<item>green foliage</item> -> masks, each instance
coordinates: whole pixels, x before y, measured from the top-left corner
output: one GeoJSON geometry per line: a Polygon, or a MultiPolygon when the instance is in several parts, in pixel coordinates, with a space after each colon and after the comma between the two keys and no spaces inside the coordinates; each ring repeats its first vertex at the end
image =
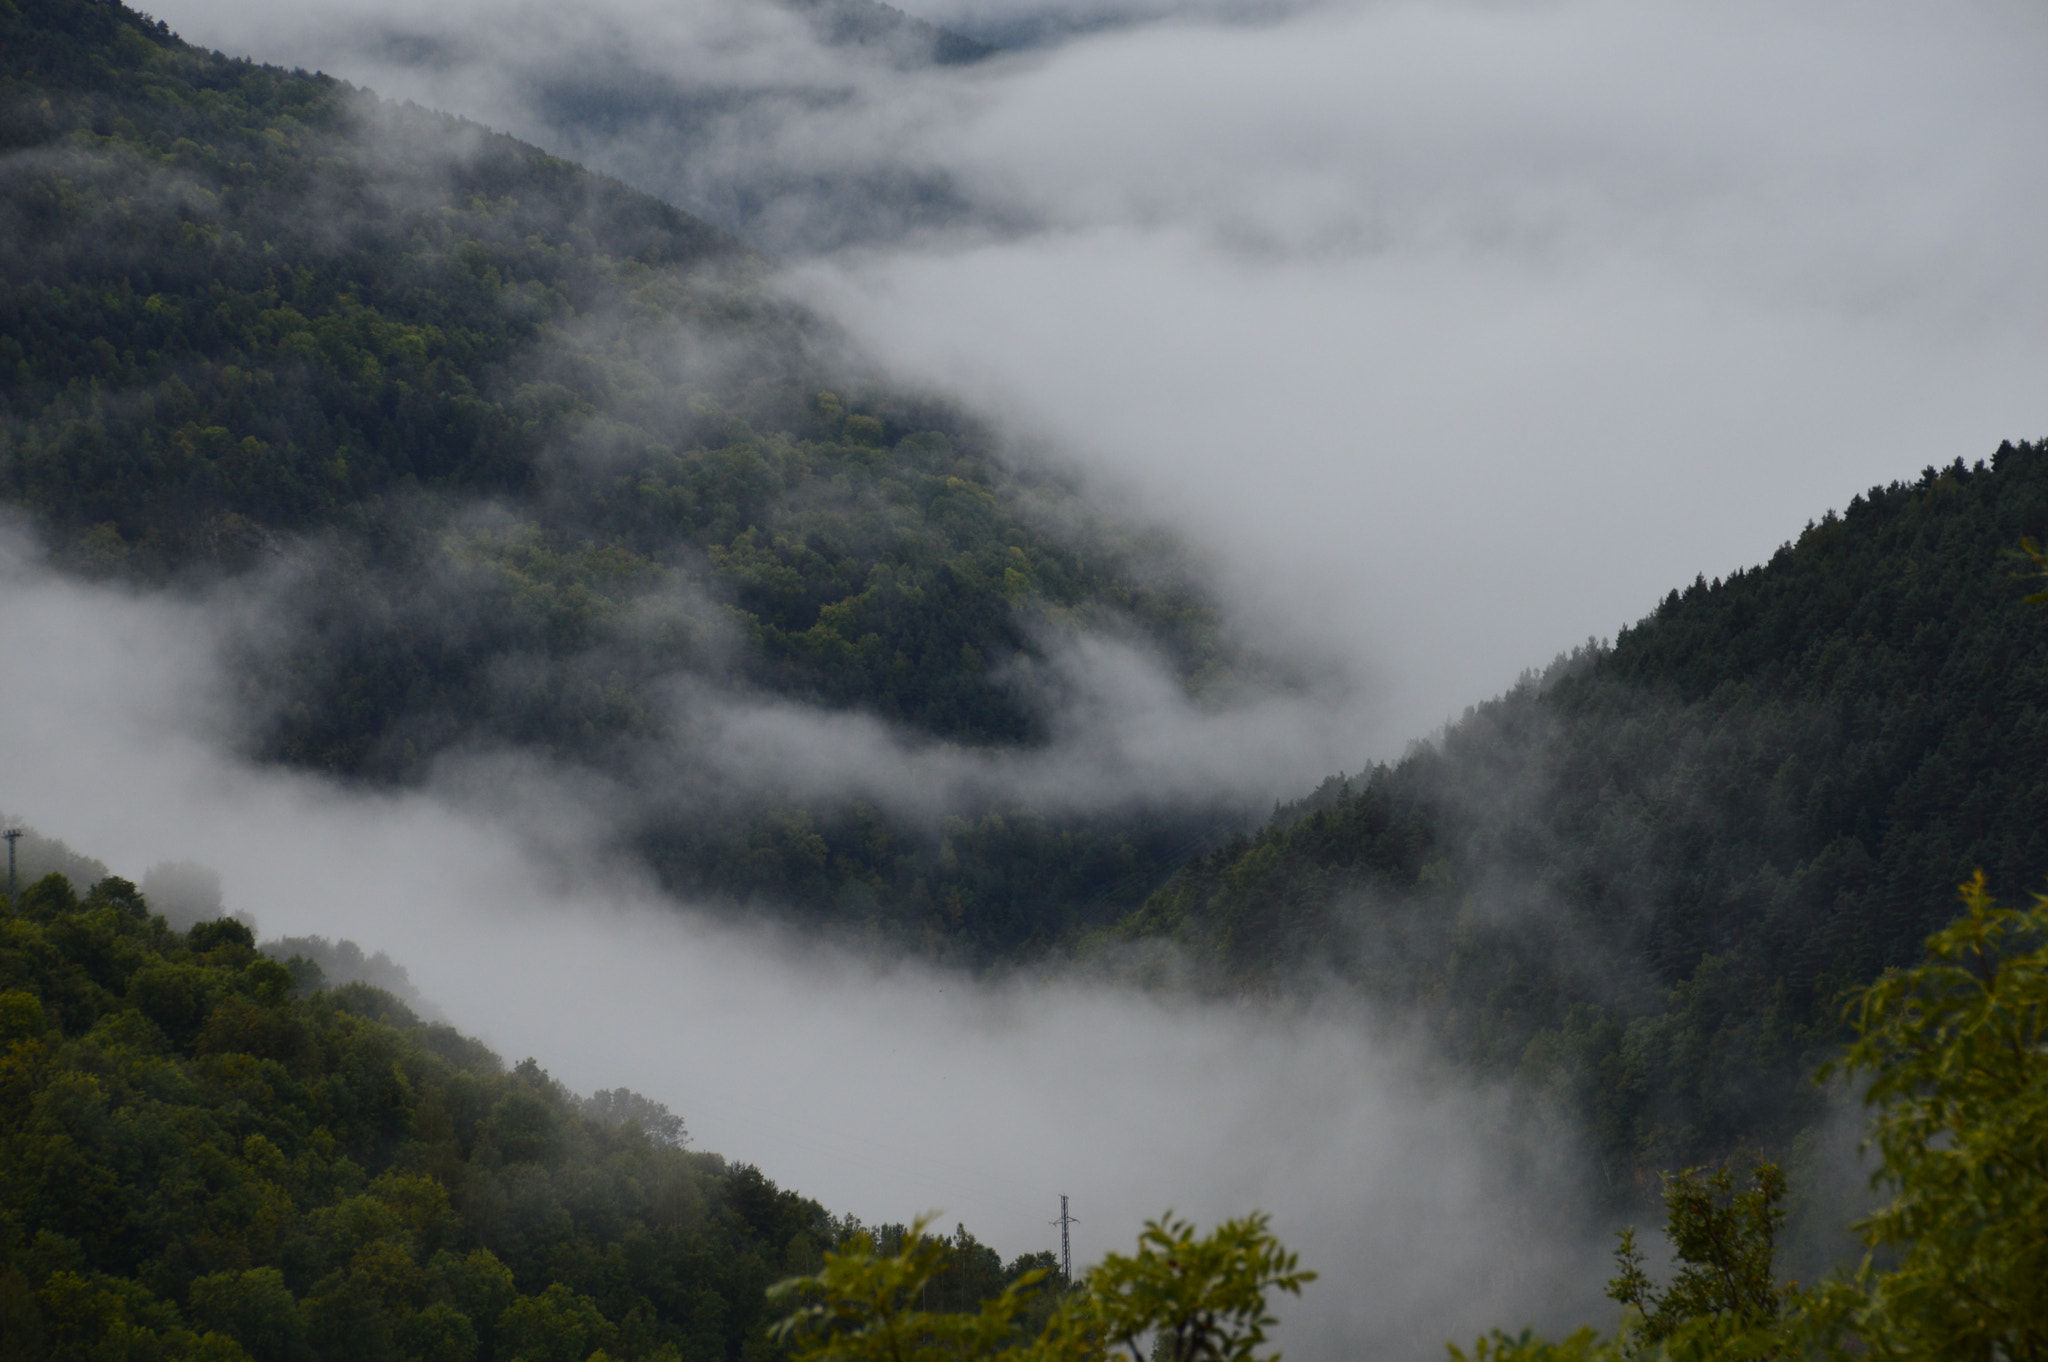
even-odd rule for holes
{"type": "MultiPolygon", "coordinates": [[[[2031,570],[2019,574],[2026,579],[2048,578],[2048,556],[2037,541],[2030,537],[2023,537],[2017,555],[2031,564],[2031,570]]],[[[2030,604],[2048,604],[2048,589],[2029,595],[2023,599],[2030,604]]]]}
{"type": "Polygon", "coordinates": [[[929,1287],[951,1259],[951,1247],[945,1240],[924,1234],[928,1217],[912,1223],[894,1254],[879,1253],[873,1235],[857,1231],[837,1250],[827,1253],[817,1274],[782,1281],[771,1289],[769,1298],[805,1300],[773,1326],[773,1337],[790,1344],[794,1362],[938,1362],[992,1356],[1015,1345],[1019,1319],[1046,1274],[1044,1268],[1025,1272],[972,1312],[924,1309],[929,1287]]]}
{"type": "Polygon", "coordinates": [[[1296,1296],[1317,1274],[1298,1269],[1296,1255],[1283,1249],[1270,1232],[1264,1213],[1222,1223],[1205,1238],[1197,1238],[1192,1224],[1169,1216],[1146,1224],[1133,1256],[1110,1254],[1089,1274],[1076,1312],[1085,1332],[1111,1348],[1126,1347],[1137,1362],[1146,1362],[1138,1340],[1150,1335],[1155,1341],[1151,1356],[1164,1362],[1252,1362],[1276,1319],[1268,1309],[1267,1293],[1278,1291],[1296,1296]]]}
{"type": "Polygon", "coordinates": [[[1666,1234],[1682,1266],[1667,1289],[1658,1292],[1644,1271],[1632,1228],[1621,1231],[1616,1257],[1619,1274],[1608,1285],[1609,1296],[1640,1314],[1642,1336],[1653,1343],[1670,1338],[1693,1320],[1712,1319],[1742,1331],[1768,1326],[1780,1316],[1785,1293],[1773,1277],[1777,1233],[1784,1219],[1785,1174],[1774,1163],[1758,1162],[1748,1188],[1736,1191],[1729,1167],[1685,1170],[1665,1179],[1666,1234]]]}
{"type": "Polygon", "coordinates": [[[1516,1336],[1497,1331],[1477,1339],[1470,1354],[1455,1344],[1446,1344],[1452,1362],[1614,1362],[1627,1355],[1618,1341],[1604,1340],[1592,1328],[1584,1328],[1556,1342],[1543,1339],[1527,1328],[1516,1336]]]}
{"type": "Polygon", "coordinates": [[[1775,1280],[1773,1256],[1786,1178],[1773,1163],[1758,1162],[1747,1188],[1737,1191],[1729,1168],[1686,1170],[1665,1180],[1666,1235],[1681,1266],[1668,1288],[1659,1292],[1646,1274],[1631,1230],[1622,1230],[1616,1256],[1620,1274],[1608,1283],[1608,1295],[1625,1306],[1621,1325],[1611,1337],[1585,1327],[1561,1340],[1548,1340],[1527,1329],[1514,1336],[1498,1330],[1477,1340],[1470,1354],[1455,1344],[1446,1345],[1452,1362],[1756,1362],[1823,1351],[1840,1340],[1834,1312],[1814,1308],[1817,1298],[1775,1280]]]}
{"type": "Polygon", "coordinates": [[[945,832],[793,791],[700,802],[675,793],[730,784],[660,763],[690,747],[694,687],[870,713],[917,736],[986,745],[1044,741],[1045,713],[1021,679],[1043,667],[1047,639],[1083,626],[1136,630],[1194,682],[1228,665],[1208,603],[1175,578],[1169,545],[1099,522],[1070,487],[1004,467],[987,433],[949,408],[835,377],[818,358],[838,342],[763,286],[766,261],[678,210],[474,124],[380,101],[336,81],[196,50],[134,11],[99,0],[23,0],[0,14],[0,497],[27,512],[72,571],[148,583],[218,572],[262,573],[274,617],[233,646],[256,750],[271,759],[380,781],[415,781],[448,750],[516,744],[657,791],[639,848],[674,890],[744,905],[771,900],[938,954],[986,961],[1135,905],[1219,820],[1207,811],[1096,823],[982,801],[945,832]]]}
{"type": "Polygon", "coordinates": [[[1889,1269],[1866,1276],[1852,1321],[1875,1353],[1887,1356],[1964,1359],[2048,1357],[2048,1127],[2048,895],[2037,895],[2027,910],[2002,908],[1988,895],[1981,872],[1962,887],[1965,916],[1930,938],[1925,963],[1886,975],[1858,998],[1857,1039],[1840,1062],[1843,1071],[1868,1075],[1881,1182],[1893,1192],[1889,1203],[1859,1227],[1867,1242],[1895,1259],[1889,1269]]]}
{"type": "Polygon", "coordinates": [[[1924,960],[1859,990],[1851,1008],[1857,1038],[1828,1070],[1864,1076],[1887,1204],[1856,1228],[1873,1251],[1853,1277],[1836,1276],[1806,1290],[1776,1284],[1770,1257],[1785,1181],[1773,1166],[1760,1164],[1750,1189],[1735,1194],[1728,1172],[1682,1174],[1667,1181],[1668,1234],[1685,1268],[1661,1295],[1650,1287],[1627,1233],[1610,1293],[1629,1307],[1618,1335],[1606,1340],[1585,1329],[1560,1343],[1496,1333],[1476,1345],[1472,1362],[1603,1362],[1648,1357],[1719,1362],[1794,1356],[1965,1362],[2048,1357],[2048,1073],[2048,894],[2024,910],[1999,908],[1980,873],[1962,886],[1963,917],[1929,937],[1924,960]]]}
{"type": "Polygon", "coordinates": [[[1743,1325],[1723,1316],[1707,1316],[1688,1321],[1654,1342],[1630,1319],[1614,1336],[1602,1336],[1589,1327],[1555,1342],[1526,1329],[1516,1336],[1497,1331],[1476,1341],[1470,1354],[1455,1344],[1446,1344],[1452,1362],[1760,1362],[1800,1355],[1822,1346],[1802,1320],[1798,1329],[1780,1325],[1743,1325]]]}
{"type": "Polygon", "coordinates": [[[1951,466],[1856,498],[1754,569],[1678,591],[1608,646],[1590,645],[1466,716],[1400,762],[1329,782],[1259,832],[1193,861],[1112,935],[1117,941],[1166,936],[1209,965],[1218,990],[1279,989],[1334,973],[1383,1004],[1422,1015],[1449,1052],[1591,1128],[1612,1186],[1654,1186],[1654,1170],[1716,1162],[1747,1146],[1782,1150],[1822,1106],[1807,1076],[1841,1041],[1844,992],[1916,957],[1922,940],[1946,920],[1951,887],[1982,864],[1993,886],[2036,886],[2048,872],[2048,641],[2003,548],[2048,525],[2048,446],[2004,445],[1989,465],[1951,466]]]}
{"type": "Polygon", "coordinates": [[[972,1313],[934,1313],[918,1306],[947,1257],[946,1243],[923,1235],[923,1220],[913,1225],[894,1254],[879,1253],[872,1238],[861,1234],[830,1255],[819,1273],[777,1284],[773,1295],[804,1301],[775,1327],[776,1336],[793,1344],[796,1362],[947,1362],[951,1359],[1006,1357],[1022,1362],[1095,1362],[1127,1349],[1137,1362],[1147,1362],[1141,1342],[1151,1340],[1151,1357],[1169,1362],[1254,1362],[1274,1320],[1266,1298],[1273,1290],[1295,1295],[1317,1274],[1303,1270],[1271,1234],[1263,1214],[1226,1222],[1205,1237],[1171,1215],[1146,1224],[1133,1255],[1110,1254],[1029,1329],[1031,1298],[1050,1274],[1050,1266],[1021,1273],[972,1313]]]}
{"type": "Polygon", "coordinates": [[[299,1308],[279,1269],[271,1267],[215,1273],[193,1279],[188,1292],[189,1312],[194,1326],[234,1339],[253,1356],[261,1358],[292,1358],[305,1354],[305,1326],[299,1308]]]}
{"type": "Polygon", "coordinates": [[[916,18],[879,0],[797,0],[794,9],[808,18],[820,41],[834,45],[853,45],[886,49],[905,65],[928,61],[940,65],[970,64],[993,56],[998,48],[916,18]]]}
{"type": "Polygon", "coordinates": [[[175,933],[125,881],[106,880],[82,897],[56,876],[40,879],[0,921],[0,1358],[66,1362],[119,1358],[238,1362],[504,1362],[511,1358],[669,1362],[766,1362],[767,1285],[817,1260],[805,1242],[832,1243],[837,1229],[817,1204],[777,1188],[754,1169],[683,1149],[681,1126],[663,1106],[622,1088],[579,1102],[529,1059],[507,1073],[494,1055],[445,1026],[423,1024],[396,998],[364,983],[305,994],[287,967],[258,953],[244,924],[222,919],[175,933]]]}

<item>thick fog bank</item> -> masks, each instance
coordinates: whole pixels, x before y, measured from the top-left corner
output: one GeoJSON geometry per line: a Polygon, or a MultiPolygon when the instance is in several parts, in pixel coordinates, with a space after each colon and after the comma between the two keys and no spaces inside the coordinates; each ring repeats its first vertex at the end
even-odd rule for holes
{"type": "Polygon", "coordinates": [[[2048,51],[2048,18],[2021,5],[1551,3],[1087,4],[1053,0],[932,0],[919,15],[976,31],[1068,32],[1057,46],[961,67],[905,66],[860,49],[830,48],[775,5],[709,0],[680,7],[607,0],[567,7],[473,0],[424,14],[368,0],[306,0],[257,8],[172,0],[163,14],[195,39],[327,70],[477,116],[607,167],[787,254],[792,291],[822,301],[906,379],[965,392],[1032,444],[1080,467],[1102,496],[1137,501],[1215,551],[1242,621],[1351,679],[1328,708],[1352,739],[1331,767],[1385,754],[1567,646],[1641,616],[1671,586],[1754,562],[1862,488],[2048,431],[2048,273],[2033,242],[2048,184],[2039,62],[2048,51]]]}
{"type": "Polygon", "coordinates": [[[1669,587],[1763,560],[1807,521],[1866,487],[2040,433],[2048,419],[2048,279],[2027,239],[2042,207],[2041,93],[2015,66],[2048,52],[2040,16],[1984,5],[1920,16],[1896,7],[1333,5],[1255,30],[1179,24],[1079,43],[991,88],[984,114],[942,135],[958,181],[1045,226],[1029,235],[902,244],[811,262],[797,278],[905,373],[943,375],[1210,547],[1230,566],[1240,612],[1340,650],[1379,704],[1360,715],[1377,756],[1566,645],[1641,616],[1669,587]]]}
{"type": "Polygon", "coordinates": [[[643,788],[503,750],[447,760],[423,789],[380,796],[240,762],[252,697],[221,666],[220,642],[274,627],[261,589],[147,598],[52,580],[17,546],[2,561],[0,804],[132,878],[162,861],[203,861],[268,935],[343,935],[403,962],[424,994],[511,1059],[532,1053],[577,1090],[628,1084],[686,1114],[699,1141],[869,1221],[940,1207],[1009,1255],[1050,1245],[1058,1194],[1073,1196],[1084,1262],[1169,1205],[1205,1221],[1261,1206],[1324,1279],[1289,1314],[1294,1357],[1428,1353],[1485,1325],[1605,1319],[1603,1233],[1578,1214],[1569,1138],[1516,1133],[1499,1093],[1469,1088],[1344,1011],[1262,1015],[1134,997],[1071,979],[984,987],[682,912],[613,852],[661,782],[706,805],[757,792],[868,799],[926,818],[997,791],[1076,811],[1151,799],[1260,801],[1401,745],[1561,649],[1641,615],[1671,586],[1755,561],[1860,488],[2044,431],[2048,274],[2033,240],[2043,209],[2043,18],[2021,7],[1603,3],[1068,6],[965,0],[926,17],[1070,36],[1044,49],[951,69],[825,46],[797,16],[763,4],[457,3],[425,13],[367,0],[248,6],[173,0],[160,13],[196,41],[331,72],[490,122],[610,169],[786,254],[785,289],[829,310],[906,385],[963,394],[1028,452],[1075,469],[1096,497],[1168,521],[1216,561],[1230,629],[1316,682],[1205,708],[1128,640],[1080,633],[1049,649],[1033,683],[1052,715],[1047,749],[993,755],[697,678],[667,688],[677,746],[650,745],[643,788]]]}
{"type": "Polygon", "coordinates": [[[1423,1053],[1338,1010],[1273,1016],[1171,1003],[1057,978],[982,989],[953,974],[858,961],[825,948],[680,912],[636,874],[603,856],[606,801],[561,771],[503,765],[421,792],[380,797],[242,764],[215,740],[231,687],[208,644],[216,626],[199,607],[52,580],[17,551],[4,562],[0,688],[13,721],[0,728],[0,802],[132,879],[163,860],[196,859],[221,871],[228,908],[254,913],[264,934],[345,937],[401,961],[423,994],[511,1060],[531,1054],[576,1090],[629,1085],[685,1114],[698,1145],[750,1162],[837,1210],[881,1222],[939,1207],[1009,1256],[1049,1246],[1060,1193],[1073,1197],[1080,1262],[1129,1243],[1143,1217],[1171,1208],[1206,1222],[1261,1207],[1324,1280],[1287,1313],[1289,1354],[1303,1358],[1432,1353],[1442,1339],[1495,1322],[1600,1317],[1601,1236],[1581,1219],[1569,1138],[1515,1130],[1501,1093],[1473,1089],[1434,1068],[1423,1053]]]}

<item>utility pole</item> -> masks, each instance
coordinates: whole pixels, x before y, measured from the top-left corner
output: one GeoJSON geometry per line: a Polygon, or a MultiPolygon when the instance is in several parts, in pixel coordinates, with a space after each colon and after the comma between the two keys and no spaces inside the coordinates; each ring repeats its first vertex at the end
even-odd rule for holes
{"type": "Polygon", "coordinates": [[[17,909],[16,844],[19,838],[25,834],[20,827],[10,827],[0,833],[0,837],[4,837],[8,844],[8,909],[10,913],[17,909]]]}
{"type": "Polygon", "coordinates": [[[1077,1218],[1071,1217],[1068,1210],[1068,1194],[1061,1194],[1061,1217],[1052,1223],[1058,1225],[1061,1231],[1061,1257],[1063,1274],[1070,1285],[1072,1281],[1071,1256],[1069,1234],[1069,1225],[1079,1222],[1077,1218]]]}

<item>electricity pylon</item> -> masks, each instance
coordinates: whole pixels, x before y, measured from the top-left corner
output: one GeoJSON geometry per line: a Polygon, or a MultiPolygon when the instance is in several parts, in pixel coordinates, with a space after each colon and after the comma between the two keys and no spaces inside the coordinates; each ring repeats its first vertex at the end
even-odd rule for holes
{"type": "Polygon", "coordinates": [[[16,844],[19,838],[24,835],[23,829],[16,827],[10,827],[0,832],[0,837],[4,837],[8,844],[8,911],[15,911],[17,903],[16,844]]]}
{"type": "Polygon", "coordinates": [[[1063,1274],[1070,1285],[1072,1281],[1071,1258],[1069,1234],[1069,1225],[1079,1222],[1077,1218],[1071,1217],[1068,1210],[1068,1194],[1061,1194],[1061,1215],[1058,1220],[1049,1223],[1058,1225],[1061,1231],[1061,1257],[1063,1274]]]}

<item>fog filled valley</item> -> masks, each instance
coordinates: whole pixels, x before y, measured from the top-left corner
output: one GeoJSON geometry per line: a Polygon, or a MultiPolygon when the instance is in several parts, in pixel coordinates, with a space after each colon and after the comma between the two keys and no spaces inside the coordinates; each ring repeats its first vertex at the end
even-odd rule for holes
{"type": "MultiPolygon", "coordinates": [[[[1972,874],[2014,909],[2048,886],[2048,619],[2035,594],[2048,522],[2040,57],[2048,22],[2024,8],[1146,0],[789,0],[170,3],[148,16],[104,0],[0,0],[0,809],[18,838],[0,955],[0,1358],[840,1359],[773,1325],[771,1287],[937,1211],[947,1256],[914,1304],[958,1320],[1047,1269],[1002,1346],[1102,1357],[1116,1255],[1167,1208],[1204,1228],[1259,1211],[1317,1279],[1274,1305],[1292,1358],[1439,1356],[1494,1327],[1621,1330],[1608,1355],[1781,1356],[1966,1335],[1935,1301],[1988,1321],[1977,1356],[2023,1356],[2041,1307],[1915,1264],[1968,1241],[2024,1283],[2048,1191],[2016,1218],[1854,1220],[1919,1196],[1907,1144],[1858,1142],[1916,1092],[1876,994],[1947,928],[2022,974],[2042,925],[1957,902],[1972,874]],[[1788,1178],[1752,1305],[1610,1295],[1615,1228],[1636,1225],[1654,1279],[1705,1260],[1660,1236],[1668,1174],[1762,1161],[1788,1178]],[[1058,1270],[1064,1197],[1077,1281],[1058,1270]]],[[[2020,1007],[2019,1093],[2048,1104],[2040,1001],[2020,1007]]],[[[1177,1362],[1205,1355],[1154,1319],[1125,1350],[1177,1362]]],[[[1911,1148],[1973,1148],[1958,1105],[1911,1148]]],[[[920,1358],[994,1355],[927,1322],[920,1358]]],[[[2011,1097],[1995,1149],[2048,1139],[2011,1097]]]]}

